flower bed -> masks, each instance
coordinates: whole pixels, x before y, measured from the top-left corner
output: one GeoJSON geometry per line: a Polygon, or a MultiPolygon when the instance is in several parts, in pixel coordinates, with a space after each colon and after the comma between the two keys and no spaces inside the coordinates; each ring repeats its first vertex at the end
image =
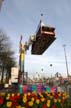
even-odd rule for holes
{"type": "Polygon", "coordinates": [[[68,97],[66,93],[59,93],[61,92],[55,93],[47,93],[49,92],[37,93],[33,92],[31,93],[29,92],[24,94],[16,93],[14,93],[10,94],[12,93],[8,93],[4,94],[6,93],[1,93],[0,96],[0,108],[71,108],[70,104],[68,102],[68,97]]]}

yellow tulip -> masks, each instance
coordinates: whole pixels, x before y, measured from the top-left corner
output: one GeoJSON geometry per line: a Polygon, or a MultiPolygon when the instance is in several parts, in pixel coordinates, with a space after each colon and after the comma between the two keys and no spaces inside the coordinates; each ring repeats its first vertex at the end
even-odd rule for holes
{"type": "Polygon", "coordinates": [[[20,107],[23,108],[27,108],[25,107],[20,107]]]}
{"type": "Polygon", "coordinates": [[[34,94],[36,94],[36,91],[31,92],[34,94]]]}
{"type": "Polygon", "coordinates": [[[33,106],[33,101],[29,101],[28,104],[29,106],[33,106]]]}
{"type": "Polygon", "coordinates": [[[8,96],[7,95],[6,100],[9,100],[10,97],[8,96]]]}
{"type": "Polygon", "coordinates": [[[43,99],[43,95],[40,93],[39,94],[41,98],[42,97],[43,99]]]}
{"type": "Polygon", "coordinates": [[[7,96],[10,96],[10,93],[8,93],[7,96]]]}
{"type": "Polygon", "coordinates": [[[27,98],[25,96],[23,99],[24,104],[25,103],[27,102],[27,98]]]}
{"type": "Polygon", "coordinates": [[[31,100],[34,101],[35,100],[32,96],[31,100]]]}
{"type": "Polygon", "coordinates": [[[12,97],[13,96],[16,94],[12,93],[12,97]]]}
{"type": "Polygon", "coordinates": [[[61,102],[61,99],[58,99],[58,102],[61,102]]]}
{"type": "Polygon", "coordinates": [[[18,106],[15,107],[17,108],[22,108],[20,105],[18,106]]]}
{"type": "Polygon", "coordinates": [[[48,93],[49,92],[45,91],[45,94],[48,95],[48,93]]]}
{"type": "Polygon", "coordinates": [[[50,94],[48,92],[47,96],[50,97],[50,94]]]}
{"type": "Polygon", "coordinates": [[[47,103],[50,103],[51,101],[52,100],[47,100],[47,103]]]}
{"type": "Polygon", "coordinates": [[[11,108],[12,104],[13,103],[9,101],[9,102],[6,103],[7,107],[10,108],[11,108]]]}
{"type": "Polygon", "coordinates": [[[54,96],[50,96],[50,99],[54,98],[52,97],[54,96]]]}
{"type": "Polygon", "coordinates": [[[20,96],[20,93],[17,93],[17,96],[20,96]]]}
{"type": "Polygon", "coordinates": [[[39,104],[40,102],[39,98],[38,100],[37,98],[36,103],[39,104]]]}
{"type": "Polygon", "coordinates": [[[58,102],[57,101],[57,99],[54,99],[54,103],[58,102]]]}
{"type": "Polygon", "coordinates": [[[45,100],[45,98],[42,97],[41,100],[43,103],[45,100]]]}
{"type": "Polygon", "coordinates": [[[29,96],[32,94],[29,92],[26,94],[29,96]]]}
{"type": "Polygon", "coordinates": [[[47,107],[50,107],[50,103],[47,103],[47,107]]]}

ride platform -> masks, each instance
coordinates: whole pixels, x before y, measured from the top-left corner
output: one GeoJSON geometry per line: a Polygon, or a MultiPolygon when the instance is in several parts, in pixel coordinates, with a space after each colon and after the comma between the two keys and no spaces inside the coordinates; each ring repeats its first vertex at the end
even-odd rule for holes
{"type": "Polygon", "coordinates": [[[39,55],[43,54],[46,50],[54,41],[56,39],[55,34],[55,28],[54,27],[50,27],[40,24],[36,33],[36,41],[33,42],[32,47],[31,53],[34,54],[39,55]]]}

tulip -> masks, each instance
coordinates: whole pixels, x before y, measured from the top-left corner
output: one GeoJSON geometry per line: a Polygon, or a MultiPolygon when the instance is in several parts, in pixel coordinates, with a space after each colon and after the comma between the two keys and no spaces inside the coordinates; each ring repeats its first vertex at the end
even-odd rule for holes
{"type": "Polygon", "coordinates": [[[39,104],[40,102],[39,98],[38,100],[37,98],[36,103],[39,104]]]}
{"type": "Polygon", "coordinates": [[[34,102],[35,100],[32,96],[31,100],[34,102]]]}
{"type": "Polygon", "coordinates": [[[47,107],[50,107],[50,103],[47,103],[47,107]]]}
{"type": "Polygon", "coordinates": [[[11,98],[8,96],[7,95],[6,100],[9,100],[11,98]]]}
{"type": "Polygon", "coordinates": [[[54,106],[53,104],[52,108],[56,108],[55,104],[54,106]]]}
{"type": "Polygon", "coordinates": [[[18,106],[15,107],[17,108],[22,108],[20,105],[18,106]]]}
{"type": "Polygon", "coordinates": [[[44,104],[42,108],[47,108],[46,104],[45,106],[44,104]]]}
{"type": "Polygon", "coordinates": [[[11,100],[10,102],[9,100],[6,104],[7,107],[10,108],[11,108],[12,104],[11,100]]]}
{"type": "Polygon", "coordinates": [[[28,104],[29,106],[33,106],[33,101],[29,101],[28,104]]]}
{"type": "Polygon", "coordinates": [[[54,103],[58,102],[57,101],[57,99],[54,99],[54,103]]]}
{"type": "Polygon", "coordinates": [[[41,102],[44,102],[45,100],[46,99],[42,97],[41,100],[41,102]]]}
{"type": "Polygon", "coordinates": [[[0,97],[0,105],[2,105],[4,100],[2,99],[4,98],[0,97]]]}

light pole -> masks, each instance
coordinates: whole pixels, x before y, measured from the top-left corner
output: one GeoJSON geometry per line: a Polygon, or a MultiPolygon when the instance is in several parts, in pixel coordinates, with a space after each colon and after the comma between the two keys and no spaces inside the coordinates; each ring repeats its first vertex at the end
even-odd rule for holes
{"type": "Polygon", "coordinates": [[[69,76],[68,65],[66,52],[66,45],[65,44],[63,45],[64,49],[65,59],[66,64],[67,76],[69,80],[69,76]]]}
{"type": "MultiPolygon", "coordinates": [[[[54,65],[50,64],[50,68],[51,67],[54,65]]],[[[52,71],[51,73],[51,79],[52,77],[52,71]]]]}
{"type": "Polygon", "coordinates": [[[41,76],[43,76],[43,73],[44,69],[42,67],[41,72],[41,76]]]}

